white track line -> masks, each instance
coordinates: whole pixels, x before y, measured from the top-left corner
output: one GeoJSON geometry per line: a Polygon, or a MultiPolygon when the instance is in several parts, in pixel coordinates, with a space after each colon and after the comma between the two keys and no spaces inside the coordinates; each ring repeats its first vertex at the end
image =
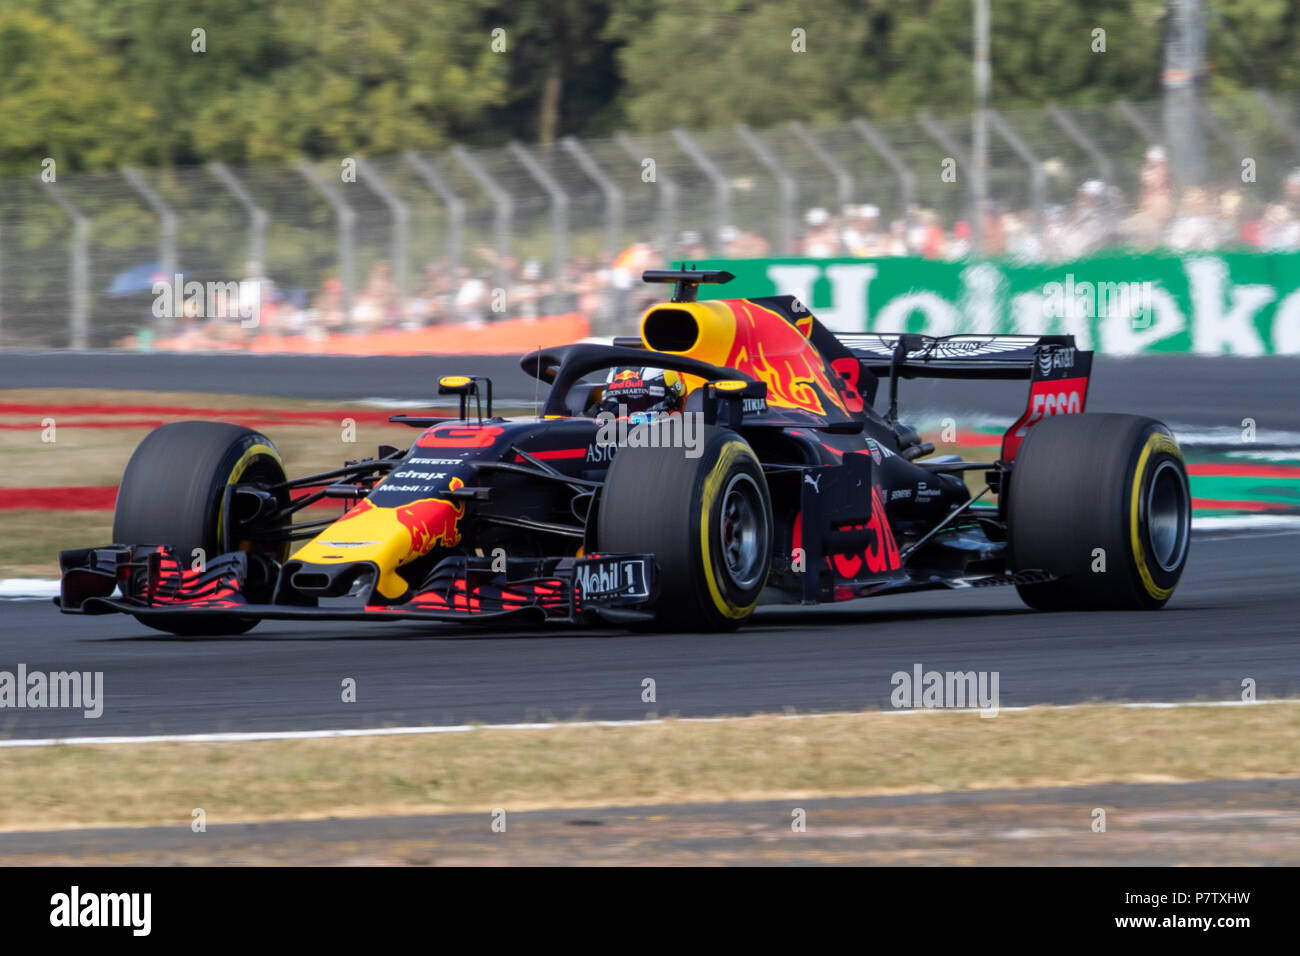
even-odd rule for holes
{"type": "Polygon", "coordinates": [[[20,579],[0,579],[0,599],[45,599],[58,596],[60,592],[60,582],[56,580],[18,578],[20,579]]]}
{"type": "MultiPolygon", "coordinates": [[[[273,731],[151,735],[14,739],[0,740],[0,749],[63,746],[89,746],[164,743],[221,743],[446,734],[485,731],[580,729],[584,728],[658,726],[670,722],[669,717],[637,720],[619,720],[428,726],[302,731],[273,731]]],[[[1136,702],[1113,704],[1034,705],[998,708],[998,713],[1078,709],[1088,707],[1107,706],[1128,709],[1162,709],[1240,707],[1283,704],[1300,704],[1300,699],[1268,699],[1251,702],[1238,700],[1171,702],[1136,702]]],[[[855,713],[872,713],[886,715],[907,715],[957,713],[980,714],[979,709],[932,708],[830,713],[765,715],[794,720],[849,716],[855,713]]],[[[742,717],[671,718],[674,723],[711,723],[749,719],[742,717]]]]}
{"type": "Polygon", "coordinates": [[[1276,514],[1238,514],[1234,515],[1204,516],[1200,517],[1193,515],[1192,526],[1194,531],[1209,532],[1217,532],[1226,530],[1237,531],[1274,531],[1286,529],[1300,529],[1300,515],[1276,514]]]}

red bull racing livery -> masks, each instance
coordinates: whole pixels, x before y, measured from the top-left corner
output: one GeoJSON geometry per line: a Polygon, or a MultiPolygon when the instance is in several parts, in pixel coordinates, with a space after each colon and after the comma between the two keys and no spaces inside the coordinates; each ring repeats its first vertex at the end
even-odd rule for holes
{"type": "Polygon", "coordinates": [[[491,382],[481,377],[444,376],[438,390],[460,402],[456,417],[392,416],[420,431],[407,449],[388,448],[327,473],[290,479],[271,440],[247,428],[212,421],[163,425],[140,443],[123,476],[114,521],[115,544],[62,552],[62,611],[85,614],[122,612],[177,635],[238,633],[265,619],[315,619],[654,623],[682,630],[723,630],[741,625],[760,604],[833,602],[912,590],[1010,585],[1035,608],[1158,608],[1168,601],[1186,563],[1191,503],[1181,453],[1167,427],[1146,417],[1085,412],[1092,357],[1068,336],[833,334],[791,296],[697,302],[697,285],[730,281],[726,271],[648,271],[646,281],[675,283],[673,297],[643,314],[638,336],[533,352],[522,367],[550,388],[537,416],[505,418],[493,414],[491,382]],[[898,416],[899,382],[918,376],[1029,381],[1025,412],[1008,428],[997,459],[981,462],[940,454],[898,416]],[[331,499],[344,509],[339,517],[301,521],[304,508],[331,499]]]}

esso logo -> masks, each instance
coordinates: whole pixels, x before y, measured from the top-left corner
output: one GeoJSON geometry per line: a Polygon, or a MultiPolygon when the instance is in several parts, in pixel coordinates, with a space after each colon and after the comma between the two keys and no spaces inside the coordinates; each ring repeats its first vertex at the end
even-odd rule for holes
{"type": "Polygon", "coordinates": [[[1081,376],[1053,381],[1038,381],[1031,388],[1028,406],[1022,417],[1005,433],[1002,445],[1002,459],[1007,462],[1014,460],[1021,442],[1026,436],[1030,428],[1046,417],[1083,412],[1088,386],[1088,378],[1081,376]]]}
{"type": "Polygon", "coordinates": [[[1082,401],[1080,393],[1076,391],[1068,392],[1041,392],[1034,395],[1033,400],[1030,423],[1037,421],[1046,416],[1061,414],[1076,414],[1081,411],[1082,401]]]}

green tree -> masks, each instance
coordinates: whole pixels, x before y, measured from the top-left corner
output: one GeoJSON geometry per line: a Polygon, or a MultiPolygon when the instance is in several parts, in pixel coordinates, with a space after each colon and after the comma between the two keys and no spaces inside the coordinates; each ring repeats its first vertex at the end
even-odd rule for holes
{"type": "MultiPolygon", "coordinates": [[[[351,0],[195,0],[7,0],[0,18],[0,104],[7,121],[0,133],[0,173],[31,172],[46,155],[68,169],[201,163],[216,159],[239,163],[438,147],[454,140],[496,145],[509,138],[549,142],[567,133],[595,136],[623,126],[650,129],[846,119],[852,116],[903,117],[922,109],[963,113],[971,107],[972,0],[386,0],[372,5],[351,0]],[[492,50],[492,29],[505,29],[505,52],[492,50]],[[203,30],[204,52],[196,50],[195,30],[203,30]]],[[[1165,0],[992,0],[992,103],[999,109],[1159,97],[1165,0]],[[1097,29],[1105,32],[1105,53],[1094,50],[1097,29]]],[[[1224,94],[1258,86],[1300,90],[1300,9],[1294,0],[1210,0],[1210,89],[1224,94]]]]}
{"type": "Polygon", "coordinates": [[[549,145],[565,133],[591,133],[606,129],[617,116],[616,101],[621,86],[616,57],[622,39],[605,33],[615,3],[608,0],[550,0],[544,3],[500,0],[483,13],[484,27],[504,29],[508,50],[501,56],[508,65],[508,104],[492,111],[491,129],[504,126],[510,136],[549,145]]]}
{"type": "Polygon", "coordinates": [[[333,0],[270,4],[254,0],[209,0],[181,5],[162,0],[124,0],[106,5],[95,0],[64,0],[57,8],[130,69],[122,81],[129,96],[153,109],[157,122],[140,134],[164,162],[186,163],[219,159],[235,162],[281,159],[298,154],[333,155],[437,146],[474,129],[487,108],[506,102],[506,63],[490,51],[490,37],[478,24],[486,0],[387,0],[379,5],[333,0]]]}
{"type": "MultiPolygon", "coordinates": [[[[610,29],[627,39],[620,53],[625,115],[640,129],[657,129],[672,125],[703,127],[744,121],[759,125],[790,119],[841,119],[855,115],[898,117],[923,108],[967,111],[971,107],[972,0],[922,0],[909,4],[883,0],[662,0],[651,16],[618,16],[610,29]]],[[[992,0],[992,99],[998,107],[1036,106],[1053,99],[1071,103],[1156,95],[1159,88],[1162,0],[1097,0],[1085,5],[1066,0],[992,0]],[[1106,53],[1093,52],[1094,29],[1106,30],[1106,53]]]]}
{"type": "Polygon", "coordinates": [[[1300,87],[1300,62],[1296,55],[1300,45],[1300,9],[1293,0],[1211,0],[1209,24],[1211,89],[1215,92],[1228,93],[1256,87],[1266,87],[1294,90],[1300,87]]]}
{"type": "Polygon", "coordinates": [[[132,99],[124,89],[122,63],[95,46],[70,25],[58,23],[30,10],[5,10],[0,15],[0,115],[6,118],[0,126],[0,172],[7,176],[33,175],[41,171],[41,162],[47,157],[55,160],[57,172],[118,165],[150,160],[150,154],[137,135],[157,118],[150,106],[132,99]]]}

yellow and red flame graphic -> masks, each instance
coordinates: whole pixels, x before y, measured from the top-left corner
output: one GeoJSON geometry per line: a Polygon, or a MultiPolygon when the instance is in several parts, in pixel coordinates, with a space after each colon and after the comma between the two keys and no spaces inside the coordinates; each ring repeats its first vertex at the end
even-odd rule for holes
{"type": "MultiPolygon", "coordinates": [[[[779,314],[747,300],[724,300],[735,316],[735,333],[725,365],[764,381],[768,387],[767,401],[771,405],[803,409],[821,415],[827,414],[822,402],[823,395],[843,412],[847,410],[823,360],[803,331],[779,314]]],[[[807,325],[811,333],[811,320],[807,325]]]]}

